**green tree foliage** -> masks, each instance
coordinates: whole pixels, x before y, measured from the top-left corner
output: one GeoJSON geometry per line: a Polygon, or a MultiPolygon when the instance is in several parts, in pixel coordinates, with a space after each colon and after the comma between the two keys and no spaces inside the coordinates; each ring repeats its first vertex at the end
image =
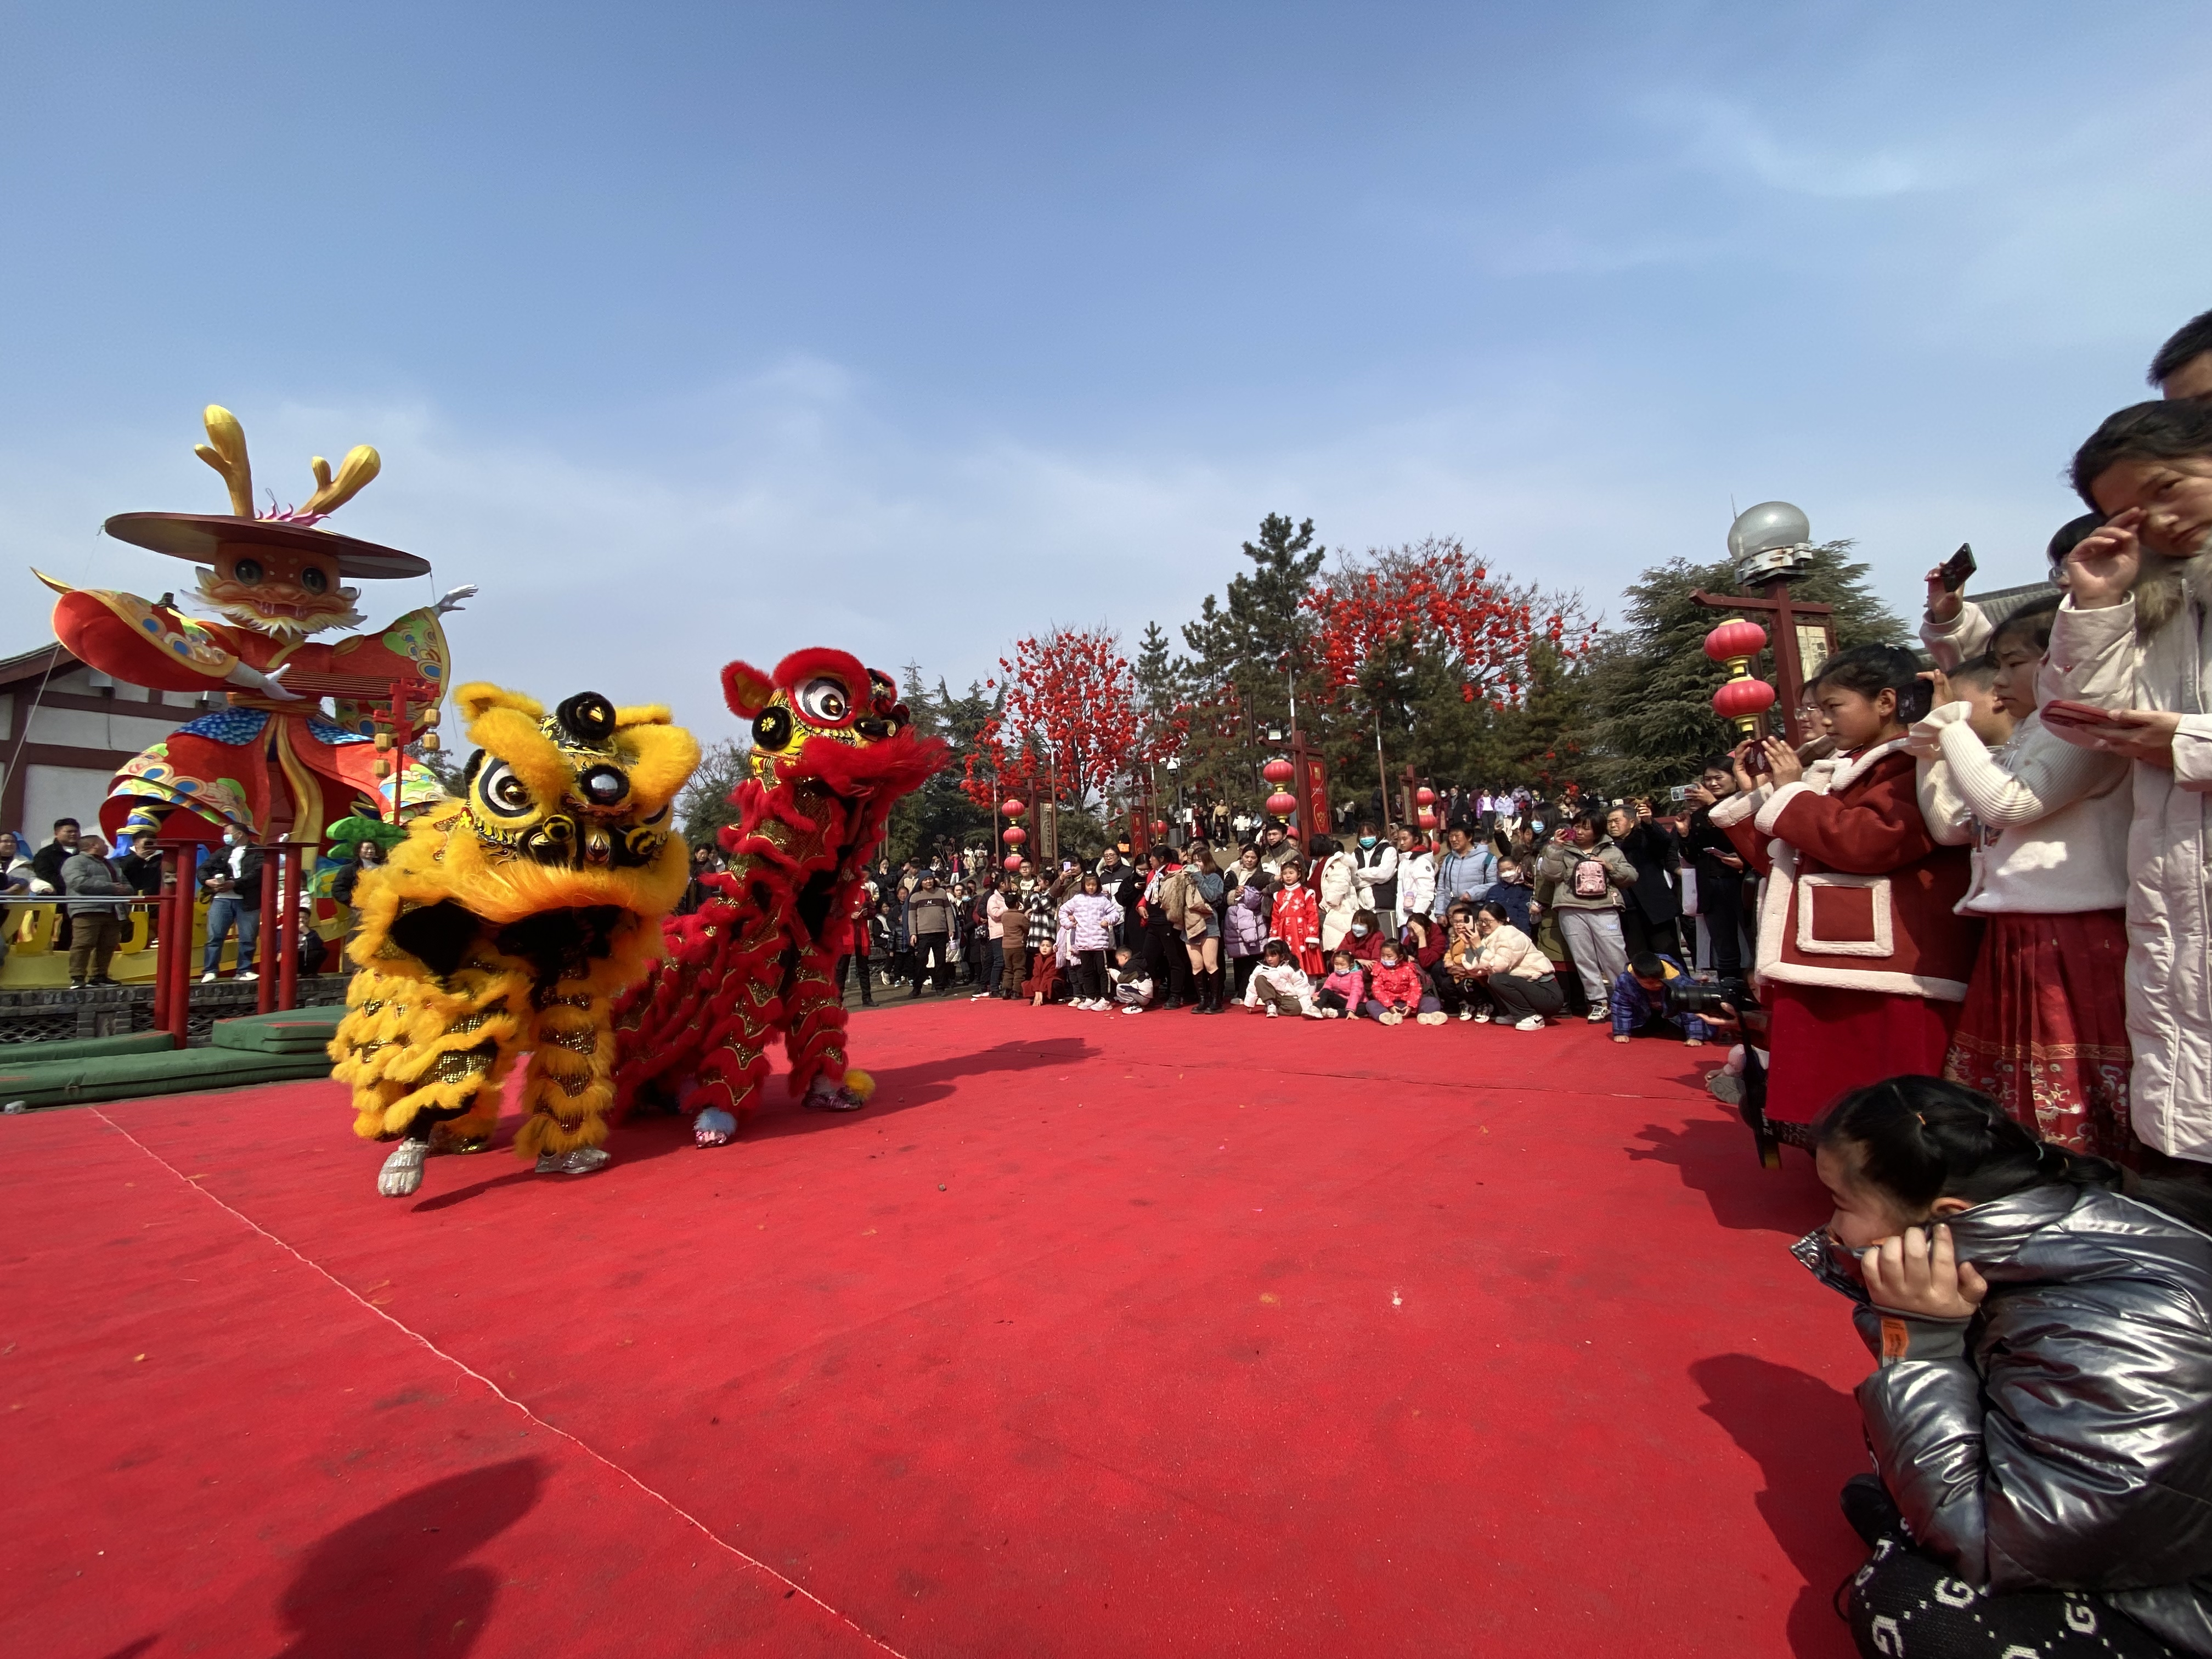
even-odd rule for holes
{"type": "MultiPolygon", "coordinates": [[[[1271,725],[1288,726],[1292,674],[1302,717],[1317,703],[1321,685],[1304,650],[1311,633],[1311,620],[1300,606],[1326,556],[1310,519],[1297,522],[1272,513],[1261,520],[1257,540],[1243,543],[1241,551],[1255,568],[1231,578],[1222,598],[1206,597],[1198,618],[1182,628],[1191,654],[1175,666],[1188,732],[1182,752],[1184,788],[1218,791],[1240,799],[1261,793],[1258,770],[1273,752],[1261,734],[1271,725]]],[[[1143,650],[1152,641],[1140,643],[1139,686],[1145,686],[1143,650]]]]}
{"type": "MultiPolygon", "coordinates": [[[[1711,699],[1724,672],[1703,654],[1702,642],[1711,629],[1734,613],[1703,607],[1693,597],[1698,589],[1720,594],[1739,591],[1732,566],[1725,561],[1698,565],[1680,557],[1646,570],[1626,591],[1626,625],[1604,635],[1586,669],[1591,752],[1577,771],[1590,786],[1608,795],[1652,792],[1686,781],[1701,759],[1729,747],[1735,734],[1711,712],[1711,699]]],[[[1868,566],[1848,556],[1853,543],[1844,539],[1818,548],[1811,571],[1791,584],[1792,599],[1832,605],[1838,648],[1869,642],[1898,643],[1905,640],[1905,625],[1873,593],[1868,566]]],[[[1771,678],[1771,653],[1753,665],[1753,672],[1771,678]]],[[[1771,628],[1765,616],[1745,612],[1771,628]]]]}
{"type": "Polygon", "coordinates": [[[989,842],[992,833],[990,814],[963,793],[961,784],[975,750],[976,736],[994,712],[994,701],[980,684],[972,683],[963,695],[953,696],[941,677],[933,690],[926,686],[919,664],[908,664],[902,676],[902,694],[920,736],[944,738],[952,750],[948,763],[919,788],[894,805],[886,835],[886,849],[894,860],[923,855],[947,843],[955,848],[989,842]]]}
{"type": "Polygon", "coordinates": [[[741,738],[725,738],[704,746],[700,764],[676,802],[676,817],[681,832],[689,845],[714,844],[719,830],[739,822],[738,811],[729,798],[738,784],[750,774],[750,744],[741,738]]]}

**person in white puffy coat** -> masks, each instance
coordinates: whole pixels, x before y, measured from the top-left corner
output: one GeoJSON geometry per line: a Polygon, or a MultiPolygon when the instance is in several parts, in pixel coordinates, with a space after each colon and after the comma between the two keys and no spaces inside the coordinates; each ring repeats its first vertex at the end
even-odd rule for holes
{"type": "Polygon", "coordinates": [[[1437,871],[1434,855],[1427,843],[1409,829],[1401,828],[1395,836],[1398,855],[1397,877],[1399,884],[1397,908],[1401,918],[1418,915],[1425,918],[1432,915],[1436,893],[1437,871]]]}
{"type": "Polygon", "coordinates": [[[1353,916],[1362,907],[1356,861],[1329,837],[1316,837],[1311,849],[1319,867],[1317,894],[1321,915],[1322,951],[1332,953],[1351,927],[1353,916]]]}

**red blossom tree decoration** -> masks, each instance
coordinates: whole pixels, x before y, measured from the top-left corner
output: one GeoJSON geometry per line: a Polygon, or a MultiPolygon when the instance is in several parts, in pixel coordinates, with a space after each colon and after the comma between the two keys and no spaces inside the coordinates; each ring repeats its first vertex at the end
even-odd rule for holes
{"type": "Polygon", "coordinates": [[[1589,647],[1590,632],[1569,603],[1545,610],[1533,589],[1515,589],[1496,580],[1456,541],[1431,538],[1415,546],[1375,556],[1310,591],[1303,605],[1315,619],[1314,645],[1327,685],[1334,690],[1357,684],[1370,666],[1425,653],[1440,658],[1460,678],[1463,702],[1482,701],[1500,710],[1520,702],[1531,647],[1541,638],[1570,661],[1589,647]]]}
{"type": "Polygon", "coordinates": [[[1018,795],[1046,787],[1048,778],[1071,793],[1079,806],[1132,769],[1147,764],[1164,741],[1158,722],[1146,722],[1137,704],[1134,672],[1112,630],[1059,628],[1044,635],[1018,640],[1012,659],[1000,659],[1004,689],[998,711],[978,733],[976,746],[995,774],[988,779],[969,771],[963,787],[978,805],[992,805],[1001,792],[1018,795]]]}

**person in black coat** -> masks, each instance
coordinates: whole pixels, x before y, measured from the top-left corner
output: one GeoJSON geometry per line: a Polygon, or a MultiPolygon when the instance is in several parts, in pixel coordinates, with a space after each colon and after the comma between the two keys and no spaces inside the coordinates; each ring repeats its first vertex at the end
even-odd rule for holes
{"type": "Polygon", "coordinates": [[[1747,960],[1745,939],[1747,881],[1744,863],[1727,834],[1711,823],[1711,811],[1720,800],[1736,792],[1732,764],[1727,756],[1705,760],[1698,784],[1692,787],[1687,799],[1693,807],[1683,848],[1696,878],[1698,915],[1705,924],[1710,960],[1705,965],[1725,976],[1744,974],[1747,960]]]}
{"type": "Polygon", "coordinates": [[[1607,831],[1637,872],[1637,881],[1626,891],[1621,917],[1625,948],[1631,958],[1647,952],[1681,957],[1678,926],[1681,903],[1674,877],[1682,866],[1680,841],[1672,830],[1654,817],[1649,802],[1642,799],[1611,811],[1607,831]]]}

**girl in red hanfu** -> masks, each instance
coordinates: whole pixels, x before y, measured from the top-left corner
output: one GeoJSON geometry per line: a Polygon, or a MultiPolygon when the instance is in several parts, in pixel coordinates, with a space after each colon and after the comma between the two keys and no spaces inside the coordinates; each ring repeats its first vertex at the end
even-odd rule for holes
{"type": "Polygon", "coordinates": [[[1304,868],[1296,858],[1283,862],[1269,925],[1270,936],[1282,939],[1304,972],[1316,978],[1325,971],[1320,942],[1320,911],[1315,893],[1302,884],[1304,868]]]}
{"type": "Polygon", "coordinates": [[[1755,781],[1746,764],[1750,743],[1735,751],[1739,793],[1712,810],[1711,820],[1767,880],[1759,931],[1757,980],[1771,1017],[1766,1113],[1780,1139],[1804,1145],[1805,1127],[1839,1095],[1903,1073],[1939,1076],[1978,945],[1981,921],[1954,913],[1971,879],[1966,848],[1937,845],[1920,811],[1907,727],[1923,694],[1915,657],[1897,647],[1864,644],[1825,662],[1809,693],[1838,748],[1832,757],[1805,767],[1788,744],[1770,737],[1761,747],[1770,775],[1755,781]]]}
{"type": "Polygon", "coordinates": [[[163,691],[226,691],[228,706],[186,723],[118,772],[100,819],[111,836],[134,809],[190,809],[169,818],[165,833],[190,838],[194,823],[210,841],[230,822],[265,838],[289,830],[299,840],[319,840],[328,822],[354,814],[381,817],[377,755],[364,706],[389,700],[394,681],[426,684],[432,707],[445,690],[449,655],[439,619],[476,590],[463,586],[372,635],[311,645],[310,635],[361,625],[357,590],[342,580],[424,575],[431,568],[422,558],[314,527],[377,476],[381,463],[373,447],[356,446],[335,475],[319,457],[312,462],[319,489],[303,507],[254,516],[250,465],[241,428],[230,411],[210,405],[204,415],[210,441],[195,451],[226,479],[233,514],[136,513],[108,519],[107,534],[163,554],[208,562],[197,572],[198,597],[227,620],[208,623],[181,614],[167,596],[156,604],[125,592],[76,589],[40,575],[61,596],[52,624],[59,641],[88,665],[131,684],[163,691]],[[322,707],[325,694],[339,699],[335,715],[322,707]]]}

